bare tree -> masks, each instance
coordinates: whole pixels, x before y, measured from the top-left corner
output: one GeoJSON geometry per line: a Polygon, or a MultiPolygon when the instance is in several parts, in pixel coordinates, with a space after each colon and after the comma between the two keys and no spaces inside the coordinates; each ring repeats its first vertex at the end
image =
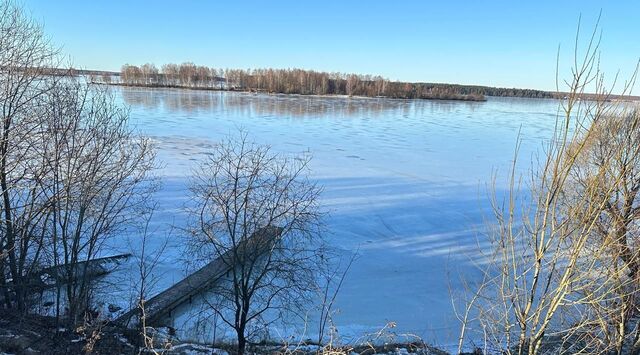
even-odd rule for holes
{"type": "Polygon", "coordinates": [[[5,307],[27,311],[32,290],[43,285],[36,271],[49,266],[60,288],[64,282],[66,302],[72,324],[82,317],[89,298],[88,262],[99,256],[108,238],[125,229],[145,207],[153,186],[148,179],[154,155],[148,140],[135,133],[128,124],[128,112],[118,107],[106,90],[73,79],[73,69],[61,71],[56,50],[50,45],[39,24],[33,21],[12,1],[0,2],[0,104],[2,108],[0,141],[0,256],[0,281],[5,307]]]}
{"type": "Polygon", "coordinates": [[[43,134],[43,161],[48,173],[40,178],[42,191],[47,197],[46,215],[49,223],[44,225],[54,265],[63,265],[64,270],[62,279],[66,281],[65,294],[69,320],[73,325],[80,319],[88,306],[91,268],[87,267],[89,261],[99,256],[107,242],[117,233],[122,232],[142,218],[149,207],[149,200],[155,185],[150,173],[154,166],[154,152],[148,140],[138,135],[128,124],[128,112],[117,105],[109,93],[100,87],[85,85],[69,80],[48,93],[43,134]]]}
{"type": "Polygon", "coordinates": [[[146,85],[154,85],[158,83],[158,76],[159,72],[157,68],[154,64],[149,63],[145,63],[147,64],[142,65],[140,69],[142,77],[143,77],[143,84],[146,85]]]}
{"type": "Polygon", "coordinates": [[[121,80],[123,84],[133,85],[137,85],[144,84],[142,71],[138,66],[126,64],[121,67],[121,80]]]}
{"type": "Polygon", "coordinates": [[[178,84],[179,73],[179,69],[178,65],[174,64],[166,64],[162,66],[162,73],[165,81],[165,85],[173,86],[178,84]]]}
{"type": "MultiPolygon", "coordinates": [[[[578,55],[578,36],[576,40],[575,61],[566,99],[561,105],[554,134],[546,145],[539,166],[534,167],[529,184],[523,184],[517,173],[515,158],[506,199],[500,201],[494,193],[493,203],[496,223],[490,235],[493,248],[488,267],[483,270],[486,278],[479,292],[472,295],[473,304],[478,305],[478,317],[491,345],[499,351],[522,354],[541,353],[545,344],[560,353],[622,351],[624,341],[601,336],[613,327],[626,327],[629,318],[624,316],[625,308],[621,306],[629,294],[628,283],[621,278],[623,268],[616,261],[626,259],[624,249],[616,246],[621,237],[599,238],[603,216],[607,215],[628,171],[619,167],[619,159],[629,155],[609,137],[605,146],[615,151],[600,156],[596,164],[584,165],[592,142],[600,137],[603,124],[614,130],[611,118],[620,115],[620,107],[612,103],[598,66],[598,34],[594,29],[583,55],[578,55]],[[592,90],[596,93],[585,100],[587,90],[592,90]],[[618,315],[621,309],[623,314],[617,320],[614,314],[618,315]]],[[[622,134],[627,127],[616,125],[613,135],[622,134]]],[[[620,229],[615,225],[604,234],[608,236],[620,229]]],[[[636,74],[621,90],[626,94],[636,74]]],[[[632,263],[625,268],[633,275],[632,263]]]]}
{"type": "Polygon", "coordinates": [[[287,313],[295,313],[303,309],[304,301],[309,299],[317,289],[314,271],[321,260],[320,215],[317,204],[319,188],[306,177],[308,158],[302,157],[291,159],[272,153],[269,147],[249,143],[245,133],[237,139],[229,139],[217,145],[195,173],[191,189],[197,207],[190,212],[193,218],[192,244],[207,260],[220,259],[229,269],[229,280],[216,286],[217,303],[212,303],[215,314],[237,334],[238,353],[244,353],[250,335],[250,327],[260,322],[270,323],[287,313]]]}
{"type": "Polygon", "coordinates": [[[104,73],[102,76],[102,83],[107,84],[111,84],[112,80],[112,77],[110,73],[104,73]]]}
{"type": "Polygon", "coordinates": [[[337,311],[334,308],[337,297],[349,271],[358,254],[356,252],[349,257],[344,268],[342,265],[343,261],[341,257],[335,262],[336,266],[330,268],[322,272],[321,283],[319,290],[319,294],[321,298],[319,322],[318,323],[318,337],[317,339],[318,345],[323,345],[326,336],[329,335],[329,338],[333,338],[333,317],[337,311]]]}
{"type": "MultiPolygon", "coordinates": [[[[134,254],[137,277],[132,286],[134,293],[134,304],[133,309],[137,309],[138,313],[136,321],[137,325],[139,338],[137,344],[140,349],[139,354],[144,351],[156,354],[165,352],[156,350],[156,343],[159,341],[155,335],[156,330],[147,326],[147,310],[146,301],[158,282],[162,276],[157,273],[157,266],[163,261],[164,255],[169,239],[165,238],[154,248],[152,247],[153,239],[158,239],[153,237],[157,230],[150,230],[150,223],[156,207],[149,209],[144,222],[140,229],[140,235],[139,244],[130,248],[138,251],[134,254]]],[[[163,350],[167,346],[171,344],[164,343],[163,350]]]]}
{"type": "Polygon", "coordinates": [[[623,108],[595,124],[593,135],[584,142],[584,147],[572,174],[570,181],[574,190],[568,195],[570,199],[577,195],[583,194],[585,189],[595,189],[597,198],[607,200],[596,222],[596,228],[587,247],[590,253],[599,248],[604,252],[599,254],[599,267],[597,272],[591,272],[590,278],[597,278],[598,282],[580,290],[580,296],[588,307],[590,327],[599,331],[583,334],[585,341],[593,348],[612,350],[619,354],[623,352],[625,344],[631,343],[630,348],[632,353],[638,353],[640,346],[638,342],[639,322],[638,294],[639,288],[638,266],[639,256],[637,233],[640,214],[640,205],[637,199],[640,183],[640,114],[634,110],[627,110],[623,108]],[[603,169],[602,174],[593,174],[603,169]]]}
{"type": "Polygon", "coordinates": [[[0,253],[7,254],[7,258],[0,261],[0,285],[3,289],[5,306],[25,310],[25,277],[35,265],[41,247],[42,229],[38,222],[44,218],[42,200],[38,190],[36,176],[42,175],[42,166],[35,161],[41,144],[30,137],[41,130],[42,123],[37,114],[42,96],[54,87],[57,79],[43,76],[48,68],[55,66],[57,52],[49,43],[40,26],[25,15],[20,7],[10,1],[0,2],[0,99],[2,124],[0,128],[0,211],[2,215],[0,222],[0,253]]]}

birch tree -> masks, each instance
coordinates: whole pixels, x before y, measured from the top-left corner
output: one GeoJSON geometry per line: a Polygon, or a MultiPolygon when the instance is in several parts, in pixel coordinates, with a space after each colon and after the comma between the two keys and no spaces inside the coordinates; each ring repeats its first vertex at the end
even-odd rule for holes
{"type": "Polygon", "coordinates": [[[216,146],[196,172],[191,189],[196,207],[191,213],[193,218],[192,245],[207,260],[220,259],[230,269],[229,282],[218,285],[213,292],[217,298],[216,303],[212,303],[212,311],[237,334],[238,353],[243,354],[248,341],[251,337],[250,328],[258,323],[269,324],[287,313],[299,313],[317,288],[315,274],[321,259],[320,213],[318,209],[319,188],[307,178],[308,159],[303,157],[291,159],[273,153],[270,148],[250,143],[244,133],[239,139],[229,139],[216,146]]]}

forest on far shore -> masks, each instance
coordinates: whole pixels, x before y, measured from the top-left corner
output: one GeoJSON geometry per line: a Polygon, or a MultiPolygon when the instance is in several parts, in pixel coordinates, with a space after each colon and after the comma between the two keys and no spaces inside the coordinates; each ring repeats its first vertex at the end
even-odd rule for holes
{"type": "Polygon", "coordinates": [[[219,69],[187,63],[180,64],[165,64],[159,68],[152,64],[138,66],[126,64],[122,66],[120,73],[90,72],[93,82],[101,81],[107,84],[154,87],[175,87],[217,90],[228,90],[305,95],[338,95],[411,99],[446,99],[476,101],[484,101],[486,96],[523,97],[528,98],[551,98],[556,97],[555,93],[539,90],[436,83],[416,83],[391,81],[378,75],[365,75],[338,73],[332,73],[299,69],[219,69]],[[114,82],[113,76],[119,76],[118,82],[114,82]]]}

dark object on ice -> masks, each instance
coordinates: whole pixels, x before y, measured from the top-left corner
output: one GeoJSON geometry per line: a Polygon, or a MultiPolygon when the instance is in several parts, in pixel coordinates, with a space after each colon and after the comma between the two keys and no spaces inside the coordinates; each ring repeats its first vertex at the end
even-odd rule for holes
{"type": "MultiPolygon", "coordinates": [[[[47,289],[65,284],[69,282],[71,278],[78,279],[84,277],[89,281],[108,274],[113,271],[123,262],[129,258],[132,254],[123,254],[113,256],[98,258],[86,261],[82,261],[78,262],[74,265],[66,264],[44,268],[33,273],[26,277],[25,282],[26,288],[28,292],[37,293],[47,289]]],[[[0,301],[5,300],[0,294],[0,301]]],[[[46,308],[49,302],[44,304],[46,308]]]]}
{"type": "MultiPolygon", "coordinates": [[[[171,321],[172,311],[186,302],[190,301],[192,297],[210,289],[231,269],[229,261],[234,253],[234,249],[229,249],[224,254],[157,295],[145,302],[146,325],[159,327],[164,326],[170,327],[173,325],[171,321]]],[[[282,228],[273,226],[267,226],[256,231],[245,241],[246,245],[237,245],[238,250],[252,250],[256,253],[260,253],[272,246],[282,232],[282,228]]],[[[124,324],[129,324],[133,317],[139,312],[134,308],[121,316],[115,321],[124,324]]]]}
{"type": "Polygon", "coordinates": [[[41,270],[37,275],[39,279],[44,285],[51,286],[58,284],[63,284],[69,281],[73,277],[80,277],[84,276],[91,279],[108,274],[117,268],[120,264],[131,256],[131,254],[122,254],[113,256],[98,258],[86,261],[81,261],[73,265],[66,264],[57,266],[49,267],[41,270]]]}
{"type": "Polygon", "coordinates": [[[122,310],[122,307],[116,306],[118,305],[110,304],[108,306],[108,311],[112,313],[118,312],[118,311],[122,310]]]}

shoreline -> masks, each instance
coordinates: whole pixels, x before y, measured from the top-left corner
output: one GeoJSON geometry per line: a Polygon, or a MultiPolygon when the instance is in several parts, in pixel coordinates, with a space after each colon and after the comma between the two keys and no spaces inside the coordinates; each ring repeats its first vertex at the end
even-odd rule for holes
{"type": "MultiPolygon", "coordinates": [[[[341,94],[314,94],[284,93],[248,90],[233,90],[217,88],[203,87],[195,87],[174,85],[136,84],[90,82],[90,84],[112,86],[154,89],[172,89],[202,91],[209,91],[267,95],[272,96],[312,97],[323,98],[350,99],[361,99],[376,100],[380,99],[391,100],[425,100],[448,101],[475,102],[485,102],[489,100],[485,97],[506,98],[515,98],[541,100],[555,100],[562,101],[566,100],[566,92],[552,92],[553,97],[535,97],[483,95],[482,99],[464,98],[449,97],[445,98],[432,97],[428,98],[401,98],[385,96],[339,95],[341,94]]],[[[608,102],[616,101],[629,103],[640,102],[640,96],[628,95],[610,94],[606,100],[608,102]]],[[[589,93],[584,93],[579,99],[587,101],[593,101],[595,94],[589,93]]]]}
{"type": "Polygon", "coordinates": [[[206,91],[227,92],[253,94],[276,95],[299,97],[337,98],[346,99],[367,99],[374,100],[378,99],[397,100],[427,100],[450,101],[479,102],[485,102],[487,101],[486,97],[478,98],[449,97],[409,98],[400,98],[385,96],[340,95],[332,94],[324,94],[326,95],[316,94],[284,93],[260,91],[244,90],[232,90],[220,88],[202,87],[196,87],[176,85],[137,84],[114,83],[94,82],[90,82],[90,84],[112,86],[139,88],[156,89],[178,89],[183,90],[206,91]]]}

